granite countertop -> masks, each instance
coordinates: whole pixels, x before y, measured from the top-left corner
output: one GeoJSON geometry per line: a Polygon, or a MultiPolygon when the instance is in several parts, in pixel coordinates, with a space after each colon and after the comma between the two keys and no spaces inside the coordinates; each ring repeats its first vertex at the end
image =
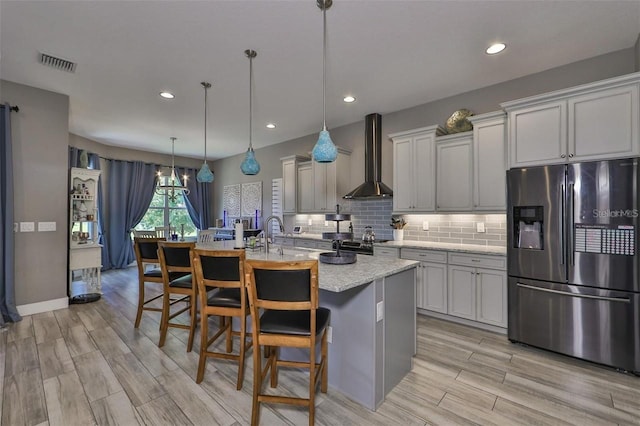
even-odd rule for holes
{"type": "Polygon", "coordinates": [[[502,246],[493,246],[479,245],[463,244],[436,242],[417,241],[409,240],[403,240],[401,241],[390,241],[382,243],[374,243],[374,246],[402,248],[413,248],[434,250],[449,251],[478,254],[506,255],[506,247],[502,246]]]}
{"type": "MultiPolygon", "coordinates": [[[[386,258],[382,259],[378,257],[363,255],[357,255],[357,260],[354,264],[340,265],[326,264],[319,262],[319,289],[334,292],[340,292],[369,283],[375,280],[416,267],[420,262],[410,260],[386,258]]],[[[317,259],[321,251],[304,249],[284,249],[284,255],[278,255],[276,246],[271,246],[268,254],[263,251],[247,249],[246,254],[247,259],[253,259],[279,261],[285,261],[309,259],[317,259]]],[[[216,241],[209,243],[198,243],[197,248],[223,249],[228,250],[234,248],[235,241],[216,241]]]]}

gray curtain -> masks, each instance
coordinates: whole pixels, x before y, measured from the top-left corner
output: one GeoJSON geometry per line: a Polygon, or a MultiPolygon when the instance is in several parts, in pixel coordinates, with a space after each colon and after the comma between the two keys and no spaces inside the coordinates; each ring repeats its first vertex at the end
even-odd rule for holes
{"type": "MultiPolygon", "coordinates": [[[[102,174],[99,178],[97,186],[97,216],[98,224],[99,242],[102,246],[101,256],[102,268],[103,271],[111,268],[108,246],[108,239],[105,233],[104,220],[104,195],[102,186],[103,178],[102,174]]],[[[75,147],[69,147],[69,167],[80,167],[80,154],[81,150],[75,147]]],[[[100,170],[100,158],[98,154],[88,152],[89,169],[100,170]]]]}
{"type": "Polygon", "coordinates": [[[141,162],[131,162],[116,160],[107,160],[109,171],[109,181],[107,199],[110,214],[108,219],[109,227],[109,254],[112,268],[126,268],[135,258],[132,242],[130,236],[130,230],[138,224],[148,209],[154,195],[157,165],[145,164],[141,162]]]}
{"type": "Polygon", "coordinates": [[[187,168],[176,168],[179,176],[188,175],[187,186],[190,192],[186,197],[186,206],[188,213],[196,228],[201,230],[210,228],[211,194],[211,184],[197,182],[196,175],[198,170],[187,168]]]}
{"type": "Polygon", "coordinates": [[[14,212],[13,173],[11,127],[11,112],[9,104],[0,105],[0,314],[0,327],[6,326],[8,322],[16,322],[21,320],[15,304],[14,246],[14,236],[13,232],[14,212]]]}

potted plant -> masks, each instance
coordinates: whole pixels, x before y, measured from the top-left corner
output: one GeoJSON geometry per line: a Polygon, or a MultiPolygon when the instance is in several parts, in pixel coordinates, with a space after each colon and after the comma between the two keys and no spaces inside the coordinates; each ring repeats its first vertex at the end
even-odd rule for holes
{"type": "Polygon", "coordinates": [[[403,217],[396,217],[392,216],[390,225],[393,229],[393,240],[399,241],[403,240],[404,232],[403,228],[405,227],[407,223],[403,217]]]}

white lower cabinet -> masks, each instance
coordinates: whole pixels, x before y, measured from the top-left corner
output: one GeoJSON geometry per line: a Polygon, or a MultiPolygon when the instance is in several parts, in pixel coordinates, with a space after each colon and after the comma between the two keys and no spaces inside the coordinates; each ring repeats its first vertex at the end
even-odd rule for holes
{"type": "Polygon", "coordinates": [[[449,253],[448,280],[448,314],[459,317],[501,327],[507,328],[507,280],[505,258],[496,256],[449,253]]]}
{"type": "Polygon", "coordinates": [[[416,299],[417,308],[426,312],[434,312],[503,328],[507,328],[507,287],[506,260],[505,256],[473,254],[411,248],[401,248],[401,258],[421,261],[417,268],[416,299]]]}
{"type": "Polygon", "coordinates": [[[442,251],[434,251],[415,249],[402,249],[401,256],[404,259],[416,260],[420,261],[417,271],[416,294],[417,307],[419,308],[447,314],[447,253],[442,251]]]}

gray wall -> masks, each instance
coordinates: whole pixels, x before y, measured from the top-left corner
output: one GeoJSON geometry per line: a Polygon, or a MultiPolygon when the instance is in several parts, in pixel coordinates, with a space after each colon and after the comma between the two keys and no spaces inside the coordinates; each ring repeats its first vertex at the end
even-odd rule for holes
{"type": "Polygon", "coordinates": [[[16,222],[56,221],[57,225],[56,232],[15,233],[15,274],[16,304],[21,305],[67,297],[67,227],[68,193],[67,189],[68,151],[68,120],[69,100],[67,96],[1,80],[2,92],[2,101],[19,106],[20,111],[12,114],[13,163],[14,167],[14,216],[16,222]]]}
{"type": "MultiPolygon", "coordinates": [[[[467,108],[478,114],[499,110],[499,104],[503,102],[635,72],[636,49],[630,48],[574,63],[498,84],[396,112],[377,111],[382,114],[382,132],[384,141],[388,134],[435,124],[444,124],[449,116],[455,111],[461,108],[467,108]]],[[[256,176],[243,176],[239,168],[243,155],[215,161],[213,166],[216,176],[214,183],[214,194],[221,194],[224,185],[263,180],[263,217],[267,217],[271,212],[271,179],[282,177],[280,158],[292,154],[308,154],[317,140],[317,133],[257,150],[256,155],[262,167],[261,173],[256,176]]],[[[364,181],[364,116],[361,122],[329,130],[335,144],[352,150],[351,161],[351,187],[355,187],[364,181]]],[[[392,187],[393,166],[392,157],[392,144],[383,142],[382,147],[382,181],[392,187]]],[[[215,217],[222,218],[222,198],[214,195],[214,205],[212,210],[215,217]]]]}
{"type": "Polygon", "coordinates": [[[640,71],[640,33],[634,47],[635,53],[635,71],[640,71]]]}

